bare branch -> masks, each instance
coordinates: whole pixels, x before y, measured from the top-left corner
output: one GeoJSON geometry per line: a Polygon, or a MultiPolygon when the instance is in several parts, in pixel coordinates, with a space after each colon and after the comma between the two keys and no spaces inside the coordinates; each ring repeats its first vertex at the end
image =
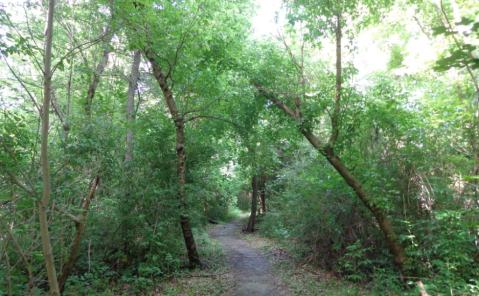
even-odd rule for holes
{"type": "Polygon", "coordinates": [[[417,23],[423,33],[428,39],[429,40],[431,40],[431,38],[424,29],[419,20],[414,14],[413,17],[417,23]]]}
{"type": "MultiPolygon", "coordinates": [[[[479,84],[476,77],[472,71],[470,65],[466,63],[466,67],[473,81],[477,95],[479,95],[479,84]]],[[[451,23],[444,9],[443,5],[443,1],[441,0],[440,3],[440,8],[443,15],[448,24],[450,30],[453,31],[453,28],[451,23]]],[[[452,35],[451,35],[457,47],[461,48],[459,49],[464,49],[463,47],[457,39],[453,33],[452,35]]],[[[477,58],[477,57],[474,52],[470,51],[472,50],[467,49],[472,58],[477,58]]]]}
{"type": "Polygon", "coordinates": [[[302,73],[302,64],[300,64],[297,60],[290,47],[287,43],[283,35],[278,31],[277,39],[283,43],[285,47],[286,50],[290,56],[293,62],[301,73],[302,73]]]}
{"type": "Polygon", "coordinates": [[[12,172],[6,169],[3,170],[9,175],[9,176],[13,182],[21,188],[29,193],[31,193],[31,192],[26,185],[21,182],[12,172]]]}
{"type": "MultiPolygon", "coordinates": [[[[175,55],[173,62],[170,66],[167,74],[166,77],[171,79],[171,72],[172,70],[175,66],[177,62],[179,52],[183,46],[186,38],[193,26],[198,20],[197,18],[193,20],[190,25],[186,30],[180,40],[180,44],[178,45],[176,50],[175,55]]],[[[200,9],[200,8],[198,5],[197,12],[197,16],[200,9]]],[[[174,82],[173,85],[172,84],[171,89],[173,89],[174,82]]]]}
{"type": "Polygon", "coordinates": [[[100,180],[98,175],[92,180],[90,188],[90,192],[82,208],[83,210],[80,217],[76,217],[65,212],[64,213],[75,222],[76,233],[73,242],[68,259],[64,265],[61,270],[61,274],[58,280],[59,281],[60,291],[63,292],[67,281],[70,274],[76,262],[79,249],[81,244],[81,240],[83,233],[85,229],[85,219],[90,203],[93,198],[98,185],[100,180]]]}
{"type": "MultiPolygon", "coordinates": [[[[255,89],[256,88],[259,90],[267,92],[273,94],[284,95],[294,97],[300,96],[304,95],[301,93],[299,93],[284,91],[279,91],[271,89],[257,85],[255,85],[255,89]]],[[[318,91],[318,93],[306,94],[305,95],[305,96],[309,97],[313,97],[319,93],[318,91]]]]}
{"type": "MultiPolygon", "coordinates": [[[[26,3],[23,3],[22,7],[24,11],[25,15],[26,22],[28,31],[30,35],[30,37],[32,41],[37,48],[40,48],[36,42],[35,40],[35,36],[32,31],[30,26],[29,19],[27,15],[27,10],[25,6],[26,3]]],[[[34,57],[35,61],[35,62],[40,69],[42,71],[41,62],[37,61],[36,57],[34,57]]]]}
{"type": "MultiPolygon", "coordinates": [[[[87,94],[87,98],[85,106],[85,111],[86,115],[90,115],[91,113],[91,106],[93,99],[95,95],[96,89],[98,85],[100,77],[104,70],[107,65],[111,51],[107,46],[107,45],[111,39],[107,40],[108,42],[103,41],[104,48],[101,62],[97,64],[96,70],[93,75],[93,80],[90,85],[87,94]]],[[[106,27],[105,30],[105,36],[110,31],[110,27],[106,27]]],[[[110,35],[110,39],[113,36],[111,35],[110,35]]]]}
{"type": "Polygon", "coordinates": [[[14,236],[11,232],[8,224],[3,220],[1,214],[0,216],[0,220],[7,232],[10,238],[13,242],[19,253],[26,266],[27,266],[27,270],[29,279],[29,285],[31,289],[33,286],[33,278],[30,266],[30,263],[27,258],[25,254],[25,253],[16,240],[14,236]]]}
{"type": "Polygon", "coordinates": [[[51,95],[52,95],[51,99],[53,107],[56,113],[62,124],[63,128],[66,133],[69,131],[69,127],[67,122],[65,122],[62,116],[58,107],[58,106],[54,90],[53,91],[53,87],[51,90],[51,95]]]}
{"type": "Polygon", "coordinates": [[[52,205],[52,208],[56,211],[64,215],[69,218],[76,224],[82,223],[81,222],[80,218],[69,213],[65,210],[62,208],[55,205],[52,205]]]}
{"type": "MultiPolygon", "coordinates": [[[[4,14],[4,15],[10,24],[11,26],[22,39],[26,40],[29,38],[24,38],[10,19],[7,13],[4,14]]],[[[43,71],[42,65],[41,64],[33,54],[33,58],[36,65],[39,69],[41,71],[43,71]]],[[[31,46],[27,41],[26,43],[25,43],[27,47],[28,47],[31,52],[33,52],[32,48],[31,50],[31,46]]],[[[28,17],[26,17],[27,21],[27,25],[28,23],[28,17]]],[[[32,39],[34,40],[33,36],[32,34],[32,39]]],[[[39,48],[38,45],[37,48],[39,48]]]]}

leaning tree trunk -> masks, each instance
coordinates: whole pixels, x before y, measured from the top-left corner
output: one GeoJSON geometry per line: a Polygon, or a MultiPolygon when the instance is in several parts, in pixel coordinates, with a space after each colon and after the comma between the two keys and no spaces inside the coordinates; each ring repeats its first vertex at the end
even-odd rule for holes
{"type": "MultiPolygon", "coordinates": [[[[387,216],[367,193],[360,181],[341,161],[335,154],[331,144],[326,144],[312,133],[311,129],[302,124],[300,128],[301,133],[304,135],[314,148],[318,150],[328,161],[342,177],[348,185],[352,188],[363,203],[370,211],[374,216],[377,221],[380,228],[384,234],[390,250],[398,267],[402,270],[405,262],[409,259],[397,236],[391,223],[387,216]]],[[[256,87],[265,97],[269,99],[287,114],[295,119],[296,122],[301,122],[302,119],[298,110],[294,111],[282,101],[278,99],[273,95],[265,92],[264,89],[256,85],[256,87]]]]}
{"type": "MultiPolygon", "coordinates": [[[[357,177],[344,165],[334,152],[333,148],[335,143],[338,138],[340,125],[339,118],[341,110],[341,104],[342,100],[341,95],[342,70],[341,63],[341,21],[342,17],[340,13],[337,16],[337,24],[335,28],[336,40],[336,74],[335,95],[334,108],[331,117],[331,135],[329,141],[326,143],[314,135],[311,129],[314,124],[305,120],[302,116],[300,100],[296,99],[294,104],[296,109],[294,110],[281,100],[258,85],[254,85],[261,94],[270,100],[298,123],[300,132],[304,135],[314,148],[318,150],[328,161],[342,177],[348,185],[352,188],[363,203],[374,216],[389,246],[390,251],[394,258],[396,265],[403,271],[404,263],[409,259],[405,252],[393,227],[387,216],[368,194],[357,177]]],[[[303,77],[303,68],[299,67],[303,77]]]]}
{"type": "Polygon", "coordinates": [[[44,72],[44,93],[42,115],[41,142],[41,155],[43,179],[43,194],[42,198],[39,202],[39,220],[43,251],[51,295],[60,295],[53,255],[49,234],[47,213],[51,192],[51,184],[49,164],[48,151],[49,112],[50,107],[52,74],[51,69],[52,50],[54,6],[55,0],[49,0],[49,5],[47,19],[47,27],[45,39],[44,72]]]}
{"type": "MultiPolygon", "coordinates": [[[[404,249],[400,243],[398,236],[397,236],[391,223],[387,216],[367,193],[359,180],[341,161],[335,154],[333,149],[330,144],[326,144],[321,140],[315,136],[309,128],[305,128],[303,123],[300,127],[300,132],[304,135],[314,148],[318,150],[328,161],[342,177],[348,185],[354,190],[356,194],[367,208],[369,209],[376,219],[380,228],[384,234],[390,250],[398,267],[402,270],[405,262],[409,259],[406,254],[404,249]]],[[[261,93],[289,115],[295,119],[298,123],[302,121],[299,110],[294,111],[282,101],[276,98],[275,96],[264,91],[264,89],[256,85],[256,87],[261,93]]]]}
{"type": "Polygon", "coordinates": [[[302,130],[303,134],[308,140],[328,161],[342,177],[348,185],[352,188],[363,203],[374,216],[380,228],[384,235],[389,247],[391,253],[393,254],[396,265],[402,270],[405,262],[409,259],[399,240],[399,238],[395,232],[392,224],[386,215],[368,195],[358,178],[341,162],[340,158],[336,156],[332,147],[330,146],[323,147],[319,145],[319,141],[310,131],[302,130]]]}
{"type": "Polygon", "coordinates": [[[252,179],[252,186],[253,192],[251,208],[251,212],[250,216],[246,230],[246,232],[252,233],[254,232],[256,213],[257,209],[258,189],[258,180],[257,182],[258,176],[254,175],[252,179]]]}
{"type": "Polygon", "coordinates": [[[176,137],[177,167],[177,196],[180,202],[182,213],[180,217],[181,226],[188,254],[190,267],[192,267],[201,265],[187,212],[187,205],[185,199],[185,187],[186,165],[185,136],[185,131],[184,120],[182,115],[177,107],[173,94],[168,86],[167,79],[154,55],[146,51],[146,55],[152,66],[153,73],[163,93],[166,102],[175,125],[176,137]]]}

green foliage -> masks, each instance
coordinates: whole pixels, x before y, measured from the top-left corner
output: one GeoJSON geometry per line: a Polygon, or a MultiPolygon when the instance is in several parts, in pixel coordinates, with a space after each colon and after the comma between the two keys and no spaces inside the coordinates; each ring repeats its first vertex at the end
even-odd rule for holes
{"type": "Polygon", "coordinates": [[[230,210],[228,211],[227,218],[228,221],[231,220],[238,218],[242,216],[244,212],[238,208],[236,207],[230,207],[230,210]]]}
{"type": "Polygon", "coordinates": [[[474,53],[478,50],[477,40],[479,40],[479,21],[475,22],[474,20],[467,17],[462,17],[461,21],[455,23],[455,26],[461,26],[461,33],[455,28],[449,25],[448,27],[445,26],[433,27],[433,36],[438,36],[442,35],[447,36],[452,36],[454,42],[450,47],[450,48],[443,53],[443,57],[436,62],[438,65],[434,67],[434,71],[446,71],[452,68],[460,68],[468,66],[474,70],[479,68],[479,60],[474,53]],[[467,38],[470,43],[466,43],[460,40],[467,38]],[[476,39],[474,41],[469,39],[476,39]]]}
{"type": "MultiPolygon", "coordinates": [[[[206,196],[209,216],[225,220],[235,188],[221,171],[224,159],[216,157],[225,146],[220,143],[226,125],[199,119],[189,126],[187,146],[189,213],[180,212],[176,195],[175,130],[165,111],[165,105],[158,100],[159,89],[147,76],[140,78],[134,123],[125,124],[125,100],[129,82],[121,77],[127,77],[131,60],[127,50],[145,45],[146,29],[162,51],[161,56],[174,64],[175,93],[180,99],[179,107],[185,110],[204,109],[202,115],[210,114],[226,118],[229,105],[224,103],[210,106],[229,90],[236,77],[230,73],[223,73],[234,65],[248,26],[249,2],[163,3],[164,9],[135,9],[133,3],[94,2],[79,2],[73,7],[67,3],[58,3],[56,21],[64,25],[55,26],[54,49],[56,72],[52,79],[56,100],[52,113],[50,153],[53,180],[52,203],[73,215],[78,215],[88,193],[90,180],[98,173],[101,181],[87,215],[87,221],[77,261],[67,289],[95,294],[105,289],[110,280],[132,286],[132,293],[136,293],[154,285],[161,278],[179,271],[186,261],[179,225],[179,214],[190,215],[193,227],[201,227],[205,220],[198,197],[206,196]],[[100,75],[89,114],[85,114],[85,101],[105,49],[112,51],[104,72],[100,75]],[[124,162],[124,137],[128,129],[134,131],[133,161],[124,162]],[[111,31],[115,34],[116,45],[109,44],[111,31]],[[209,140],[217,141],[216,147],[208,144],[209,140]]],[[[41,192],[41,177],[39,173],[38,120],[39,107],[36,102],[42,91],[36,71],[44,53],[37,46],[43,42],[43,8],[41,3],[28,3],[25,7],[9,5],[11,12],[23,11],[18,19],[2,8],[0,46],[2,53],[13,67],[11,72],[2,64],[2,86],[0,126],[1,139],[11,151],[12,156],[2,146],[0,150],[1,197],[2,201],[1,216],[12,228],[12,232],[23,250],[41,250],[35,235],[38,224],[35,219],[35,196],[16,186],[4,171],[12,172],[30,190],[41,192]],[[15,80],[16,73],[22,80],[15,80]]],[[[58,271],[68,257],[75,230],[68,216],[51,210],[50,229],[58,271]]],[[[7,248],[17,264],[8,278],[12,281],[14,293],[28,284],[25,267],[11,242],[7,248]]],[[[35,278],[45,278],[41,253],[28,254],[30,268],[36,269],[35,278]]],[[[143,2],[144,7],[152,7],[154,2],[143,2]]],[[[200,238],[199,244],[204,245],[207,241],[200,238]]]]}
{"type": "Polygon", "coordinates": [[[358,270],[363,266],[369,265],[372,263],[371,260],[365,258],[365,253],[372,250],[372,247],[367,248],[363,248],[361,245],[360,239],[353,244],[347,247],[346,246],[347,252],[339,261],[342,271],[347,274],[345,277],[353,281],[365,281],[364,275],[358,270]]]}
{"type": "Polygon", "coordinates": [[[388,71],[399,68],[403,66],[404,56],[402,52],[402,48],[399,46],[395,44],[391,47],[390,59],[387,66],[388,71]]]}
{"type": "Polygon", "coordinates": [[[325,1],[312,1],[295,0],[287,2],[288,11],[287,18],[292,26],[296,23],[302,23],[307,29],[307,33],[304,34],[304,37],[313,44],[321,44],[323,36],[334,36],[336,30],[338,15],[341,22],[341,26],[346,27],[349,22],[354,23],[354,30],[347,29],[347,34],[352,34],[353,30],[358,31],[380,20],[382,14],[388,10],[394,2],[389,0],[383,1],[356,0],[352,1],[337,2],[325,1]]]}
{"type": "Polygon", "coordinates": [[[474,239],[470,234],[472,230],[477,229],[478,223],[474,211],[468,210],[438,210],[433,213],[435,219],[427,220],[419,220],[414,224],[408,226],[417,229],[417,235],[407,236],[404,238],[411,241],[409,252],[414,261],[410,264],[412,268],[419,268],[419,273],[426,278],[424,281],[426,289],[432,293],[442,293],[442,291],[451,291],[455,294],[467,295],[477,293],[479,288],[475,279],[477,276],[477,262],[473,262],[476,251],[474,239]],[[423,246],[429,246],[425,249],[423,246]]]}
{"type": "MultiPolygon", "coordinates": [[[[204,227],[208,218],[227,222],[251,207],[248,195],[252,175],[260,175],[265,184],[267,211],[261,218],[261,233],[285,242],[304,262],[338,272],[348,279],[368,285],[373,294],[401,293],[403,287],[373,216],[339,175],[298,133],[298,128],[310,128],[326,142],[331,134],[331,112],[335,109],[336,75],[329,51],[339,14],[343,25],[343,68],[338,137],[333,148],[340,159],[360,181],[379,209],[391,219],[410,257],[405,271],[422,280],[429,294],[478,294],[477,269],[478,210],[477,201],[478,134],[477,87],[479,24],[471,1],[432,3],[380,1],[286,1],[288,21],[284,38],[287,51],[274,40],[252,41],[249,36],[253,4],[248,1],[204,1],[160,2],[148,1],[87,1],[57,3],[53,56],[55,70],[52,89],[56,99],[51,110],[43,110],[39,98],[43,96],[42,73],[45,2],[6,4],[0,8],[0,209],[1,249],[0,278],[12,291],[12,295],[44,294],[46,278],[36,216],[42,184],[39,141],[40,113],[51,112],[49,147],[52,187],[49,226],[57,271],[67,260],[76,230],[71,218],[80,215],[93,178],[99,174],[101,181],[87,213],[86,226],[76,264],[67,286],[67,294],[108,295],[126,293],[110,283],[128,286],[128,293],[144,293],[169,277],[183,275],[186,258],[179,223],[180,214],[189,216],[201,256],[211,265],[222,268],[225,256],[219,244],[205,234],[204,227]],[[131,54],[134,49],[149,50],[158,58],[186,125],[187,210],[181,209],[176,193],[177,177],[175,131],[160,89],[143,60],[137,93],[134,122],[125,123],[131,54]],[[390,49],[387,71],[364,75],[354,56],[359,53],[357,38],[367,28],[379,27],[386,22],[385,40],[374,40],[390,49]],[[435,66],[422,72],[410,71],[410,44],[421,34],[431,38],[428,42],[442,52],[435,66]],[[293,110],[300,101],[303,121],[293,121],[255,89],[255,85],[269,90],[293,110]],[[134,135],[132,160],[125,161],[125,134],[131,130],[134,135]],[[107,51],[111,51],[104,72],[98,73],[99,65],[107,51]],[[89,112],[85,112],[86,100],[97,82],[89,112]],[[3,258],[9,254],[10,274],[3,258]],[[451,16],[463,15],[456,23],[451,16]],[[417,23],[411,24],[411,11],[417,23]]],[[[310,281],[294,287],[300,294],[306,284],[319,296],[322,289],[310,281]]],[[[202,287],[204,294],[218,293],[225,287],[218,279],[216,291],[202,287]]],[[[164,292],[172,295],[182,289],[173,286],[164,292]]],[[[345,286],[343,295],[357,293],[345,286]]]]}

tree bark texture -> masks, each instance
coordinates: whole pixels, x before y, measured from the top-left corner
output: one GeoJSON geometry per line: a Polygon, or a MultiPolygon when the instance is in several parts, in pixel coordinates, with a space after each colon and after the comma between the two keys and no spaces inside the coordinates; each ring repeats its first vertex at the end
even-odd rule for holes
{"type": "Polygon", "coordinates": [[[139,74],[139,67],[141,59],[141,51],[138,49],[134,51],[134,58],[131,70],[129,81],[129,85],[127,99],[127,110],[126,117],[127,127],[126,144],[126,148],[125,161],[132,161],[133,139],[134,135],[132,129],[130,125],[134,122],[135,112],[134,103],[135,93],[137,89],[137,86],[139,74]]]}
{"type": "Polygon", "coordinates": [[[251,212],[250,216],[246,230],[247,232],[252,233],[254,232],[256,213],[257,209],[258,193],[258,176],[254,175],[252,179],[252,188],[253,192],[251,208],[251,212]]]}
{"type": "Polygon", "coordinates": [[[49,163],[48,150],[49,113],[51,96],[51,88],[52,74],[51,69],[52,47],[53,32],[54,12],[55,0],[49,0],[49,5],[47,17],[47,27],[45,39],[44,72],[44,93],[42,115],[41,142],[41,153],[43,184],[43,195],[41,200],[39,200],[39,220],[43,252],[45,260],[48,279],[51,295],[60,295],[52,251],[49,234],[48,225],[47,213],[51,192],[51,183],[49,163]]]}
{"type": "Polygon", "coordinates": [[[180,202],[180,206],[183,212],[180,217],[181,226],[188,254],[190,267],[201,265],[197,250],[189,219],[187,215],[187,205],[185,199],[185,186],[186,166],[185,133],[184,120],[182,115],[177,107],[173,94],[168,85],[166,76],[164,75],[160,65],[152,53],[146,52],[146,55],[152,66],[153,73],[163,93],[166,102],[175,125],[176,137],[177,167],[177,195],[180,202]]]}

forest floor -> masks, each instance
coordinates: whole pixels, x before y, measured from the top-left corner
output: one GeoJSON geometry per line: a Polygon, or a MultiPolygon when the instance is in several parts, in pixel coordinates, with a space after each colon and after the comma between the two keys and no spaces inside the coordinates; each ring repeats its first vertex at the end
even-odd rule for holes
{"type": "Polygon", "coordinates": [[[287,286],[281,284],[281,280],[273,273],[273,267],[263,252],[253,247],[250,243],[246,241],[242,229],[244,225],[244,216],[241,218],[237,218],[231,221],[226,225],[220,225],[211,231],[211,237],[219,241],[226,249],[226,264],[230,267],[234,282],[234,296],[271,295],[292,295],[287,286]]]}
{"type": "Polygon", "coordinates": [[[261,223],[258,225],[260,229],[253,234],[246,234],[242,230],[247,225],[248,214],[244,214],[225,225],[218,225],[210,230],[209,234],[212,239],[219,241],[224,247],[225,255],[225,265],[227,269],[231,288],[227,288],[223,295],[249,296],[272,295],[329,295],[334,296],[371,295],[369,291],[358,285],[343,280],[326,271],[306,265],[301,264],[294,254],[286,250],[287,246],[273,239],[268,239],[261,235],[261,223]]]}
{"type": "Polygon", "coordinates": [[[178,274],[162,281],[156,289],[142,295],[169,296],[211,296],[215,295],[258,296],[264,295],[273,296],[305,295],[330,296],[347,296],[372,295],[370,291],[358,284],[354,284],[325,271],[308,265],[300,264],[300,260],[288,249],[288,243],[282,244],[275,240],[266,238],[261,235],[261,224],[258,225],[260,230],[252,234],[247,234],[242,231],[247,222],[248,214],[244,214],[226,223],[208,227],[208,231],[197,233],[197,244],[206,268],[178,274]]]}

